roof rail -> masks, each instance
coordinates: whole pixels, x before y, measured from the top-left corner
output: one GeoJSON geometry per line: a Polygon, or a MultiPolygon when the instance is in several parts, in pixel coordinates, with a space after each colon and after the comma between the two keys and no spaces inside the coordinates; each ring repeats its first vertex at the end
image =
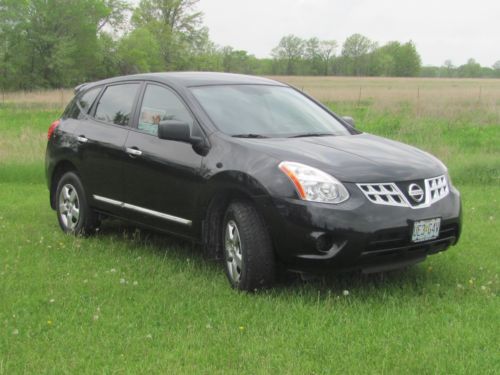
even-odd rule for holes
{"type": "Polygon", "coordinates": [[[75,87],[74,90],[74,94],[76,94],[85,87],[88,83],[85,83],[81,84],[75,87]]]}

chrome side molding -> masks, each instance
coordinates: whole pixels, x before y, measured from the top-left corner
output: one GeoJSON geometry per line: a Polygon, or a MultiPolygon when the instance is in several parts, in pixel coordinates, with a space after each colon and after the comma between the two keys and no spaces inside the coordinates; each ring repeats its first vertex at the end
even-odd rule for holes
{"type": "Polygon", "coordinates": [[[94,199],[99,201],[131,210],[153,216],[185,225],[190,226],[192,225],[192,221],[187,219],[182,218],[172,215],[153,210],[138,206],[123,202],[101,196],[97,195],[93,195],[94,199]]]}

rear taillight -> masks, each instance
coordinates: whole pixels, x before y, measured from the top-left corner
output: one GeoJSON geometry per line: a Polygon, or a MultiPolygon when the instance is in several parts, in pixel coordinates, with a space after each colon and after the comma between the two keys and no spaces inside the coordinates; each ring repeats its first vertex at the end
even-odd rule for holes
{"type": "Polygon", "coordinates": [[[60,123],[60,122],[59,118],[58,120],[54,121],[50,126],[48,130],[47,138],[49,141],[56,128],[60,123]]]}

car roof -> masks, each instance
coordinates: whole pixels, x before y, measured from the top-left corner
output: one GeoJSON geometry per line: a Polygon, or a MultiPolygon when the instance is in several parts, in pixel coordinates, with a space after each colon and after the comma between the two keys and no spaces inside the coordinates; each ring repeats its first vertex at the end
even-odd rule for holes
{"type": "Polygon", "coordinates": [[[285,84],[274,80],[263,77],[239,74],[215,72],[162,72],[160,73],[150,73],[122,76],[80,85],[75,88],[75,92],[95,86],[105,84],[114,83],[122,81],[139,80],[151,80],[182,87],[206,86],[215,85],[244,84],[271,85],[286,86],[285,84]]]}

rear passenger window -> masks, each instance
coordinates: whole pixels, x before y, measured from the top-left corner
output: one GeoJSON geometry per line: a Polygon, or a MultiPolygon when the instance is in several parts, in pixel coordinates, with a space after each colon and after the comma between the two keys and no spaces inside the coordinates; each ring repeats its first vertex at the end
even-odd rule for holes
{"type": "Polygon", "coordinates": [[[110,86],[106,88],[97,105],[95,116],[97,120],[108,122],[118,125],[127,126],[129,123],[132,110],[139,85],[140,84],[135,83],[131,84],[123,84],[110,86]]]}
{"type": "Polygon", "coordinates": [[[192,130],[193,120],[189,112],[179,98],[169,89],[156,85],[149,84],[146,88],[139,118],[138,129],[145,132],[153,135],[157,135],[158,125],[161,121],[170,120],[175,120],[182,121],[189,124],[192,130]]]}

